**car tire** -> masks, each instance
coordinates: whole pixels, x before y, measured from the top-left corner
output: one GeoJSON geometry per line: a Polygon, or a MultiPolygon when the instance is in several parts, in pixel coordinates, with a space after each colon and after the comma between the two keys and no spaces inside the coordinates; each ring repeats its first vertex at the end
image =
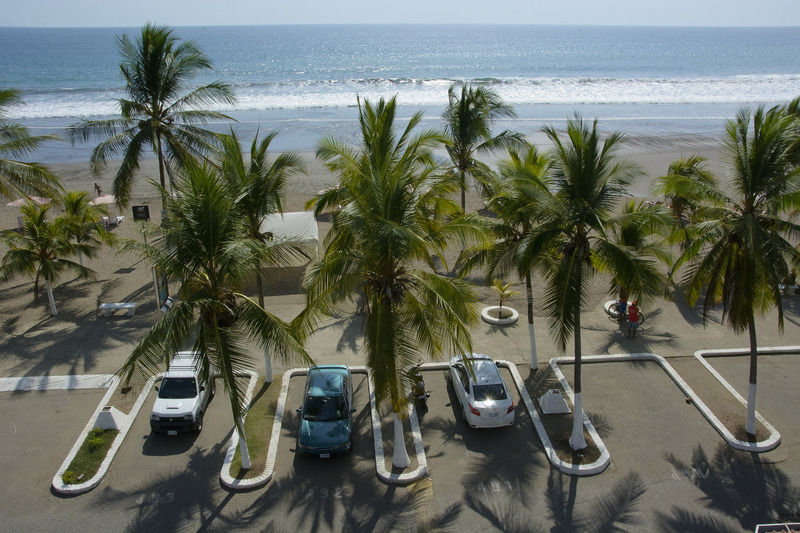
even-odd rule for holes
{"type": "Polygon", "coordinates": [[[204,418],[204,412],[201,412],[198,418],[196,426],[196,430],[199,434],[202,431],[204,418]]]}

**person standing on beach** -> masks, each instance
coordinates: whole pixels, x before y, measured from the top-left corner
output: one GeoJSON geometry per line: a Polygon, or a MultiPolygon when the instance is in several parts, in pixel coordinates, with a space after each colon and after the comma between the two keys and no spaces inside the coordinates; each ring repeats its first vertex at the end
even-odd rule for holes
{"type": "Polygon", "coordinates": [[[98,197],[102,195],[102,190],[98,183],[95,182],[94,184],[94,188],[98,197]]]}
{"type": "Polygon", "coordinates": [[[628,307],[628,338],[635,338],[637,329],[639,324],[639,310],[637,306],[637,302],[633,301],[628,307]]]}

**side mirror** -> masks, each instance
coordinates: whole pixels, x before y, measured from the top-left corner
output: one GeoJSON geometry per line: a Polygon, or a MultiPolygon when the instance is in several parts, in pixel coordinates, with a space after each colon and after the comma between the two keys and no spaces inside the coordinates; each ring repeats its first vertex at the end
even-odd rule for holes
{"type": "Polygon", "coordinates": [[[159,390],[159,386],[157,385],[153,388],[157,391],[159,390]]]}
{"type": "Polygon", "coordinates": [[[206,386],[202,385],[201,384],[200,389],[201,392],[206,390],[206,386]]]}

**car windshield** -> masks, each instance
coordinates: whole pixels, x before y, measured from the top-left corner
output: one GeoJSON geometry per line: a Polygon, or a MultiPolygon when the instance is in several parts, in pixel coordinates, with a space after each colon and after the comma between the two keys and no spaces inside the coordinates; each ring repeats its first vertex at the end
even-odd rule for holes
{"type": "Polygon", "coordinates": [[[167,398],[171,399],[186,398],[194,398],[197,394],[196,384],[194,378],[164,378],[159,389],[159,398],[167,398]]]}
{"type": "Polygon", "coordinates": [[[473,397],[476,402],[483,401],[503,400],[507,398],[506,391],[502,384],[493,384],[489,385],[473,385],[473,397]]]}
{"type": "Polygon", "coordinates": [[[345,400],[343,396],[323,397],[315,397],[311,396],[306,398],[303,408],[303,418],[307,420],[322,421],[339,420],[347,417],[347,409],[345,400]]]}

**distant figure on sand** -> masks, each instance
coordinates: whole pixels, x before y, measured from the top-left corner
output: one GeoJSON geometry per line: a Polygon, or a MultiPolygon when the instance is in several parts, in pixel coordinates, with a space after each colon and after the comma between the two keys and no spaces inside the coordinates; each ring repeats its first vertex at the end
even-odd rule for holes
{"type": "Polygon", "coordinates": [[[636,301],[633,301],[628,307],[628,338],[636,338],[636,331],[638,327],[639,319],[639,312],[636,301]]]}
{"type": "Polygon", "coordinates": [[[102,190],[99,184],[95,182],[94,184],[94,188],[96,192],[98,197],[101,196],[102,196],[102,190]]]}

